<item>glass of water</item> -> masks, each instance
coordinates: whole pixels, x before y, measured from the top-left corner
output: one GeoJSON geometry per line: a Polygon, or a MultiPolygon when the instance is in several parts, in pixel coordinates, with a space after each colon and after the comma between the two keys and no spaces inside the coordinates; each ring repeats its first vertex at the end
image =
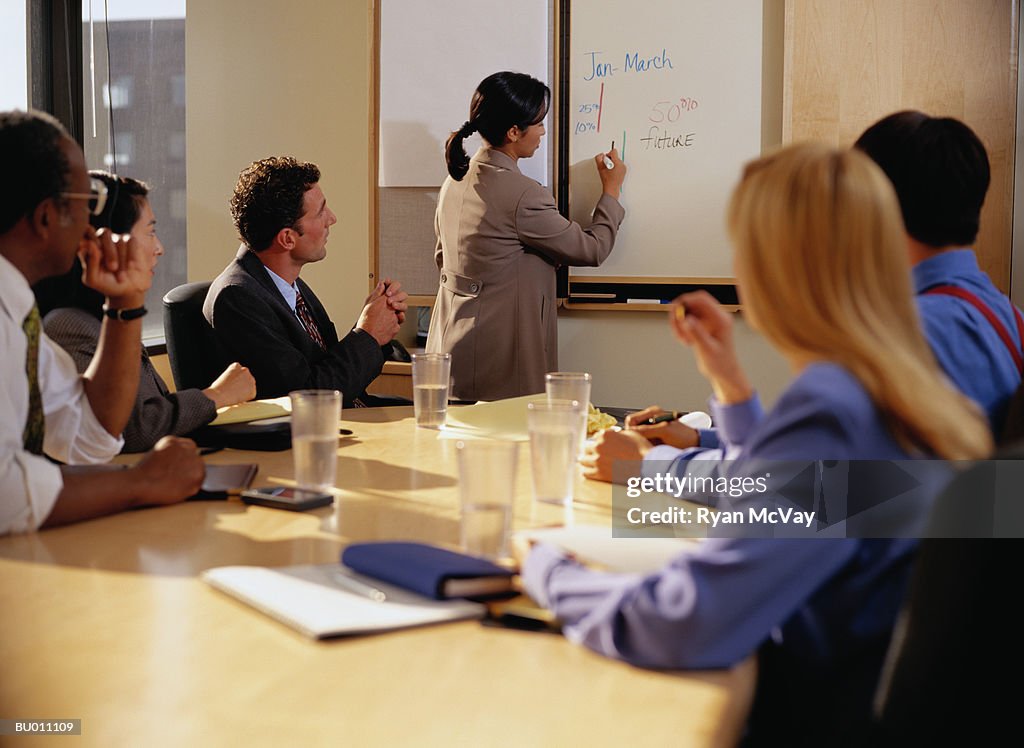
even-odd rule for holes
{"type": "Polygon", "coordinates": [[[295,482],[301,488],[328,492],[334,487],[336,479],[337,453],[342,397],[338,390],[300,390],[289,393],[292,408],[291,423],[295,482]]]}
{"type": "Polygon", "coordinates": [[[446,421],[451,361],[451,355],[447,353],[412,354],[412,370],[415,418],[417,426],[422,428],[439,429],[443,428],[446,421]]]}
{"type": "Polygon", "coordinates": [[[551,399],[528,403],[528,425],[534,494],[537,501],[562,505],[571,505],[579,446],[581,414],[585,414],[586,405],[574,400],[551,399]]]}
{"type": "Polygon", "coordinates": [[[580,455],[584,451],[587,432],[587,425],[589,405],[591,395],[592,379],[590,373],[580,372],[550,372],[545,375],[545,391],[549,400],[561,400],[576,401],[583,405],[580,423],[579,450],[580,455]]]}
{"type": "Polygon", "coordinates": [[[508,555],[507,544],[511,527],[518,449],[518,442],[485,439],[456,442],[461,512],[461,546],[469,554],[490,558],[500,558],[508,555]]]}

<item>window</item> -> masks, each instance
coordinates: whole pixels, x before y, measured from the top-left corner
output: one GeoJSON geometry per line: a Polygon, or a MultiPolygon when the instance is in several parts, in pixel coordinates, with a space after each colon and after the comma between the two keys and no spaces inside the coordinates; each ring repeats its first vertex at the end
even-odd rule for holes
{"type": "Polygon", "coordinates": [[[187,252],[185,206],[186,175],[184,153],[185,131],[185,0],[82,0],[83,32],[83,100],[84,148],[89,168],[102,168],[145,181],[150,187],[149,199],[157,221],[158,234],[166,252],[160,260],[148,299],[150,313],[144,320],[143,336],[150,341],[163,337],[161,297],[170,289],[187,281],[187,252]]]}
{"type": "Polygon", "coordinates": [[[27,43],[27,6],[25,2],[5,2],[0,5],[0,69],[3,73],[0,77],[0,111],[15,109],[26,109],[28,104],[27,43]]]}

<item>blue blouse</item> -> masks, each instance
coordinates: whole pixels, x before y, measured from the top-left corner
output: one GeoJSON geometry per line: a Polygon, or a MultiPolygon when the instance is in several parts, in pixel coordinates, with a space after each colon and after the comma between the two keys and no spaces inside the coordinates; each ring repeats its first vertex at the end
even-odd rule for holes
{"type": "MultiPolygon", "coordinates": [[[[731,666],[749,656],[767,642],[827,670],[830,661],[839,661],[864,642],[887,638],[902,599],[916,542],[912,539],[782,538],[709,538],[650,575],[598,573],[582,567],[551,546],[537,545],[527,558],[522,571],[526,589],[534,599],[552,609],[563,622],[567,636],[603,654],[642,666],[669,668],[714,668],[731,666]]],[[[742,471],[743,461],[766,460],[898,460],[914,458],[893,439],[873,402],[858,381],[846,369],[828,362],[808,365],[790,385],[769,414],[763,415],[758,399],[726,406],[711,402],[725,455],[737,459],[732,468],[742,471]]],[[[650,451],[644,461],[645,472],[670,464],[673,474],[684,475],[692,458],[722,457],[722,453],[659,446],[650,451]]],[[[943,467],[935,473],[936,482],[947,474],[943,467]]]]}

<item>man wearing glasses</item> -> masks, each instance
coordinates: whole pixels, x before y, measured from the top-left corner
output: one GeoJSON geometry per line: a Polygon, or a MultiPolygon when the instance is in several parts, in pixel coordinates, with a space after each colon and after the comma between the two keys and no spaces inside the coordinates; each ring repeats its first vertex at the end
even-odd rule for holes
{"type": "Polygon", "coordinates": [[[1,112],[0,117],[0,157],[7,167],[7,178],[0,181],[0,350],[0,507],[0,535],[68,523],[134,507],[180,501],[198,490],[204,471],[193,442],[169,437],[137,465],[125,470],[104,469],[84,471],[56,465],[47,458],[71,465],[104,463],[121,450],[120,435],[130,415],[139,378],[142,305],[152,276],[132,240],[92,230],[88,218],[102,209],[106,190],[91,185],[81,149],[54,119],[41,113],[1,112]],[[98,349],[88,370],[80,378],[70,357],[42,333],[31,286],[43,278],[68,272],[77,252],[82,259],[85,283],[106,296],[105,316],[98,349]]]}

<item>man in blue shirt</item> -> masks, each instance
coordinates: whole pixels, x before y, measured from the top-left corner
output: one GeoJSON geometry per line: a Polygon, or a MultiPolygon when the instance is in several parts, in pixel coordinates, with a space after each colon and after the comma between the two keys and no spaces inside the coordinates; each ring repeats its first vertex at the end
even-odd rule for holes
{"type": "Polygon", "coordinates": [[[931,117],[918,111],[905,111],[887,116],[866,130],[854,144],[880,166],[893,184],[898,197],[906,229],[919,310],[926,337],[941,367],[959,389],[983,407],[995,432],[1001,430],[1010,398],[1021,381],[1022,333],[1024,326],[1020,312],[979,267],[972,246],[978,234],[981,209],[991,180],[986,149],[972,130],[957,119],[931,117]]]}

